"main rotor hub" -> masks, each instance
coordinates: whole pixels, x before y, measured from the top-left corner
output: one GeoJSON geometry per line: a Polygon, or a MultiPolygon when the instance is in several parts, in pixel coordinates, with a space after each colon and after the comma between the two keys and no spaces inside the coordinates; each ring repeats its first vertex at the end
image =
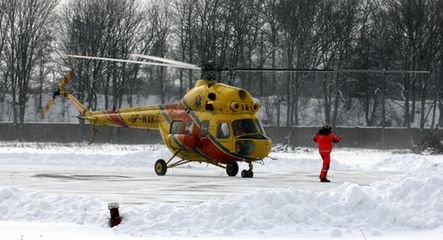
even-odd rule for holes
{"type": "Polygon", "coordinates": [[[228,70],[213,63],[213,61],[208,61],[208,63],[201,65],[200,64],[201,70],[201,79],[204,80],[216,80],[217,78],[217,76],[219,76],[223,70],[228,70]]]}

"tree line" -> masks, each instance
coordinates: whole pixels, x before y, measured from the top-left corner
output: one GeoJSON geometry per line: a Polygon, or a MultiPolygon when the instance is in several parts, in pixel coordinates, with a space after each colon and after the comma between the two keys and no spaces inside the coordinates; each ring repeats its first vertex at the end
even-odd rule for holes
{"type": "MultiPolygon", "coordinates": [[[[55,0],[0,0],[0,103],[5,102],[12,107],[13,123],[23,123],[30,94],[38,96],[34,107],[41,110],[44,96],[48,95],[65,71],[71,67],[76,71],[76,78],[71,87],[74,94],[92,110],[100,108],[115,108],[135,105],[135,96],[158,95],[163,103],[179,99],[188,89],[192,88],[200,73],[194,70],[180,70],[161,67],[149,67],[132,64],[66,58],[64,54],[71,54],[128,59],[131,53],[159,56],[195,64],[211,62],[228,67],[331,69],[393,69],[429,71],[431,74],[317,73],[240,73],[235,75],[234,84],[247,89],[260,100],[263,106],[263,116],[268,125],[289,126],[300,125],[303,117],[316,105],[323,122],[335,125],[343,124],[346,112],[356,108],[364,115],[364,124],[368,126],[392,126],[393,108],[400,108],[402,113],[400,126],[411,128],[414,123],[423,129],[431,119],[430,127],[443,124],[443,101],[443,56],[442,52],[443,24],[443,0],[173,0],[164,1],[118,0],[73,0],[62,2],[55,0]]],[[[220,81],[228,83],[230,76],[219,76],[220,81]]]]}

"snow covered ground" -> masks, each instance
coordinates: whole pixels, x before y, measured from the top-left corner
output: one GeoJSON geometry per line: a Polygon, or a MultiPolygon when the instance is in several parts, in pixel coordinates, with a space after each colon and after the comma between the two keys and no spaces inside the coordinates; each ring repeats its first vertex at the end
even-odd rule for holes
{"type": "MultiPolygon", "coordinates": [[[[181,168],[169,169],[166,176],[161,177],[154,175],[153,166],[156,159],[170,156],[169,150],[160,145],[107,145],[23,143],[1,142],[0,150],[0,239],[147,239],[268,239],[407,239],[443,239],[443,155],[418,155],[403,151],[384,151],[338,148],[333,152],[330,176],[332,183],[319,183],[318,178],[321,161],[315,150],[303,148],[284,151],[277,147],[271,155],[278,160],[266,159],[264,165],[255,164],[253,180],[226,176],[223,169],[196,163],[181,168]],[[123,220],[122,224],[111,229],[107,225],[109,212],[106,205],[110,202],[119,202],[123,220]]],[[[246,164],[240,164],[240,169],[246,168],[246,164]]]]}

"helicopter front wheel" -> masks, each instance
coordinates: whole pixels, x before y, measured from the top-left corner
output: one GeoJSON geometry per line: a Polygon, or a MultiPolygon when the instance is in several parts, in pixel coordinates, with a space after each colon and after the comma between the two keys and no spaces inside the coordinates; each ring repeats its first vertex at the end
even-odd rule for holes
{"type": "Polygon", "coordinates": [[[167,170],[167,166],[166,162],[162,159],[158,159],[155,163],[155,164],[154,168],[157,175],[160,176],[164,176],[166,174],[167,170]]]}
{"type": "Polygon", "coordinates": [[[229,163],[226,166],[226,172],[228,176],[236,176],[238,172],[239,168],[237,162],[235,161],[233,161],[229,163]]]}
{"type": "Polygon", "coordinates": [[[253,171],[245,170],[244,169],[241,173],[242,178],[252,178],[253,176],[253,171]]]}
{"type": "Polygon", "coordinates": [[[253,167],[252,162],[249,161],[248,164],[249,162],[249,169],[247,170],[243,170],[241,173],[241,177],[244,178],[252,178],[253,176],[253,167]]]}

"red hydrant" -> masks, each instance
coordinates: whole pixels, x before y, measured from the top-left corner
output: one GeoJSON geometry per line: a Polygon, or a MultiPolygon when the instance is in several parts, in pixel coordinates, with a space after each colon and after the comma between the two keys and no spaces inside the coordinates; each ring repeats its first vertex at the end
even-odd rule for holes
{"type": "Polygon", "coordinates": [[[108,207],[110,211],[110,213],[109,224],[111,228],[120,224],[121,222],[121,217],[119,213],[119,203],[115,202],[114,203],[110,203],[109,202],[108,207]]]}

